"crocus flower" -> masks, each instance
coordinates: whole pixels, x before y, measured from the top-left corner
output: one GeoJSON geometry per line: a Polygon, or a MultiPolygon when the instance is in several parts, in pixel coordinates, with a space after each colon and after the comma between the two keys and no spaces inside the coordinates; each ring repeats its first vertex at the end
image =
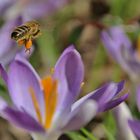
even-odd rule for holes
{"type": "Polygon", "coordinates": [[[132,119],[132,115],[127,105],[128,104],[123,103],[121,104],[115,108],[113,110],[113,114],[115,118],[117,127],[118,128],[117,131],[118,131],[117,136],[118,136],[117,139],[120,140],[120,139],[123,140],[137,140],[136,136],[135,135],[132,131],[128,123],[129,120],[132,119]]]}
{"type": "Polygon", "coordinates": [[[137,81],[139,80],[140,70],[140,61],[139,57],[140,55],[139,50],[140,44],[137,45],[138,49],[134,49],[134,48],[131,42],[125,33],[122,27],[120,26],[115,26],[111,28],[102,32],[102,40],[105,47],[109,53],[121,66],[130,76],[132,80],[137,81]]]}
{"type": "Polygon", "coordinates": [[[1,75],[7,86],[9,91],[13,106],[9,106],[1,97],[0,104],[1,102],[0,111],[1,116],[17,126],[22,128],[28,131],[32,136],[36,140],[44,140],[48,139],[51,140],[55,140],[63,133],[67,131],[73,130],[77,130],[85,125],[98,113],[112,108],[116,106],[122,102],[127,98],[128,94],[118,97],[118,95],[123,88],[125,82],[115,83],[111,82],[96,90],[90,93],[77,101],[75,100],[77,99],[81,88],[81,84],[83,81],[84,73],[84,69],[80,54],[74,49],[74,46],[70,46],[64,51],[58,60],[51,75],[49,75],[41,80],[38,75],[33,68],[25,58],[18,55],[10,65],[9,68],[8,75],[2,66],[0,67],[1,75]]]}

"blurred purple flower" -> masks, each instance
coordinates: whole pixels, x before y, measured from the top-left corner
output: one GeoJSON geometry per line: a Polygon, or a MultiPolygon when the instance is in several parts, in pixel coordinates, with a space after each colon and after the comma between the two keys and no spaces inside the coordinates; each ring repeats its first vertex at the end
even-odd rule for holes
{"type": "Polygon", "coordinates": [[[120,105],[113,109],[113,113],[116,121],[117,129],[118,127],[117,132],[117,139],[120,140],[137,140],[136,136],[135,136],[130,127],[128,123],[128,120],[132,119],[132,116],[130,111],[128,107],[125,103],[124,103],[120,104],[120,105]]]}
{"type": "MultiPolygon", "coordinates": [[[[135,49],[134,48],[132,44],[127,36],[124,31],[122,27],[119,26],[113,27],[106,31],[103,31],[102,34],[102,40],[105,47],[110,54],[121,66],[130,76],[133,81],[139,83],[140,67],[140,62],[139,49],[140,46],[136,46],[139,47],[135,49]]],[[[131,128],[135,135],[139,138],[140,138],[140,132],[139,134],[140,128],[140,121],[136,120],[134,120],[131,116],[130,112],[127,106],[123,104],[120,105],[120,106],[115,109],[116,115],[117,124],[120,130],[121,136],[123,136],[123,140],[125,139],[128,140],[135,139],[132,133],[129,128],[131,128]],[[131,137],[128,135],[129,133],[131,136],[131,137]],[[123,112],[127,111],[126,112],[126,113],[123,112]],[[128,123],[129,125],[129,126],[128,128],[128,123]]],[[[136,97],[138,109],[140,110],[140,86],[135,85],[137,86],[136,91],[137,89],[137,99],[136,97]]]]}
{"type": "Polygon", "coordinates": [[[126,35],[122,27],[120,26],[115,26],[117,27],[113,27],[108,30],[104,30],[101,37],[104,45],[107,50],[109,53],[121,66],[130,76],[132,79],[133,80],[139,80],[140,70],[140,62],[139,55],[135,49],[133,47],[130,41],[126,35]]]}
{"type": "Polygon", "coordinates": [[[127,98],[128,94],[118,97],[118,95],[122,90],[124,86],[124,82],[116,83],[111,82],[96,90],[90,93],[77,101],[75,100],[77,99],[81,88],[81,84],[83,81],[84,73],[84,69],[80,54],[75,50],[73,46],[69,46],[63,53],[58,60],[55,66],[52,74],[41,80],[38,75],[28,61],[22,57],[18,55],[11,64],[8,73],[8,75],[1,65],[0,70],[1,75],[5,82],[8,88],[13,105],[11,108],[1,97],[0,104],[1,102],[0,111],[1,116],[17,126],[29,131],[35,140],[56,139],[63,133],[67,131],[73,130],[77,130],[85,125],[98,113],[112,108],[116,106],[122,102],[127,98]]]}
{"type": "Polygon", "coordinates": [[[14,19],[18,17],[19,16],[23,16],[24,18],[31,19],[37,19],[45,16],[45,17],[50,15],[55,12],[59,9],[60,9],[71,0],[38,0],[40,1],[34,0],[5,0],[0,2],[0,11],[4,13],[0,14],[5,19],[14,19]]]}

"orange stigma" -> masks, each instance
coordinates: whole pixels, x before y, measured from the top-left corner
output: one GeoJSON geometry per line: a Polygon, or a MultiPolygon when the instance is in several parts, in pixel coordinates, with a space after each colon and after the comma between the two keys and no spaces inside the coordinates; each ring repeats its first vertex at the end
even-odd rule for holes
{"type": "Polygon", "coordinates": [[[51,125],[54,113],[55,113],[57,102],[57,95],[58,97],[57,90],[57,81],[52,79],[52,78],[53,77],[49,76],[48,77],[42,80],[42,84],[44,89],[44,95],[45,103],[45,107],[46,111],[45,112],[45,122],[44,127],[48,129],[49,127],[50,129],[51,125]]]}
{"type": "Polygon", "coordinates": [[[45,109],[45,120],[43,120],[44,117],[41,116],[41,112],[39,106],[39,104],[34,91],[31,87],[29,90],[29,92],[31,96],[32,100],[35,110],[37,117],[40,123],[47,129],[49,129],[51,126],[53,118],[54,113],[55,113],[57,102],[58,95],[57,92],[57,81],[51,78],[53,77],[49,76],[47,77],[43,79],[42,78],[42,83],[41,83],[43,87],[44,93],[44,97],[45,109]]]}

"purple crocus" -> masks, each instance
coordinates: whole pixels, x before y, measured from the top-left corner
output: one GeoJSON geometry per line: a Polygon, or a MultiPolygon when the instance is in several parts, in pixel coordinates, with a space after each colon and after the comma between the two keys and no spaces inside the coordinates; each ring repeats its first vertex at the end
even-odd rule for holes
{"type": "Polygon", "coordinates": [[[118,95],[122,90],[124,86],[124,82],[116,83],[111,82],[96,90],[88,94],[81,99],[77,100],[81,87],[83,81],[84,73],[84,69],[80,54],[74,49],[74,46],[70,46],[64,51],[58,60],[56,64],[52,73],[41,80],[36,72],[26,59],[25,59],[19,55],[17,55],[13,62],[10,64],[8,74],[2,66],[0,67],[1,75],[6,84],[8,88],[13,105],[9,106],[1,97],[0,100],[0,112],[1,116],[17,126],[22,128],[28,131],[35,140],[43,140],[47,139],[51,140],[55,140],[63,133],[72,130],[76,130],[82,127],[88,123],[97,113],[105,111],[112,108],[116,106],[122,102],[127,98],[128,94],[118,97],[118,95]]]}
{"type": "Polygon", "coordinates": [[[132,80],[136,81],[140,80],[138,78],[140,74],[140,59],[139,51],[133,47],[131,42],[125,33],[122,27],[120,26],[115,26],[108,29],[109,30],[104,30],[102,33],[102,34],[101,38],[105,47],[109,53],[121,66],[130,76],[132,80]]]}

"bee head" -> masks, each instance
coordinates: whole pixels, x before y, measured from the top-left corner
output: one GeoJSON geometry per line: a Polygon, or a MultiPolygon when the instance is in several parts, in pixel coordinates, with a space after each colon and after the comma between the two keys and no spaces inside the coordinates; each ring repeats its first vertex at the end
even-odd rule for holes
{"type": "Polygon", "coordinates": [[[15,40],[17,40],[19,37],[19,33],[17,32],[12,32],[11,34],[11,38],[15,40]]]}

